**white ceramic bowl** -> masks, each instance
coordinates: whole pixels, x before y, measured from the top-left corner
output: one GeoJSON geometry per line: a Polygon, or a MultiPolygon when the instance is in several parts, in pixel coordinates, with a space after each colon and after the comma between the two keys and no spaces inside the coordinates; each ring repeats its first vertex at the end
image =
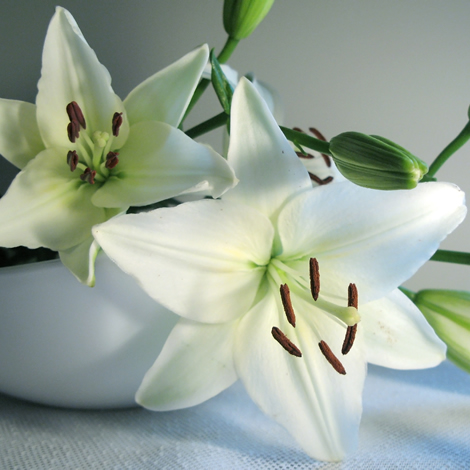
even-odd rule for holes
{"type": "Polygon", "coordinates": [[[109,408],[135,406],[134,395],[145,373],[155,360],[177,319],[176,315],[163,308],[145,294],[134,280],[118,269],[104,254],[96,262],[96,286],[92,288],[81,285],[58,260],[0,269],[0,391],[15,397],[53,406],[84,408],[109,408]]]}

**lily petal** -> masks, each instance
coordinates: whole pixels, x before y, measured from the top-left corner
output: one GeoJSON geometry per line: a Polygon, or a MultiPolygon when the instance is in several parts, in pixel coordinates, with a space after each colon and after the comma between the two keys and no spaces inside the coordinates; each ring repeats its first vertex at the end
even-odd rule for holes
{"type": "Polygon", "coordinates": [[[36,106],[30,103],[14,100],[0,99],[0,153],[11,163],[21,169],[44,148],[44,146],[39,131],[36,118],[36,106]]]}
{"type": "Polygon", "coordinates": [[[33,249],[42,246],[59,251],[68,249],[82,242],[90,236],[91,226],[109,219],[108,209],[95,207],[90,201],[93,185],[82,183],[77,176],[73,176],[65,162],[68,149],[45,149],[38,155],[16,176],[5,195],[0,200],[0,245],[8,247],[23,245],[33,249]]]}
{"type": "Polygon", "coordinates": [[[233,364],[233,346],[234,336],[233,331],[236,326],[232,323],[213,325],[206,325],[181,319],[171,332],[163,349],[156,361],[146,374],[136,394],[136,402],[147,408],[158,411],[165,411],[193,406],[201,403],[216,395],[234,383],[238,379],[233,364]]]}
{"type": "MultiPolygon", "coordinates": [[[[317,459],[337,461],[342,459],[346,453],[356,447],[360,418],[362,410],[361,395],[366,372],[360,337],[356,338],[356,342],[348,355],[340,357],[348,373],[342,376],[332,368],[318,347],[319,340],[325,340],[333,351],[341,350],[345,329],[323,315],[312,315],[310,310],[301,315],[295,329],[288,326],[287,320],[281,328],[291,341],[300,348],[303,357],[294,357],[282,348],[272,336],[271,328],[281,323],[273,295],[267,295],[241,320],[234,348],[236,369],[250,396],[262,410],[286,428],[309,455],[317,459]],[[301,319],[310,317],[316,328],[312,328],[301,319]]],[[[307,306],[297,297],[292,300],[298,312],[307,306]]]]}
{"type": "Polygon", "coordinates": [[[396,289],[388,296],[360,307],[361,321],[359,326],[365,330],[365,340],[368,362],[385,367],[399,369],[414,369],[434,367],[446,359],[446,346],[438,337],[419,310],[403,293],[396,289]]]}
{"type": "Polygon", "coordinates": [[[92,200],[95,205],[106,207],[115,207],[125,205],[143,205],[166,199],[183,193],[205,189],[207,194],[218,197],[234,185],[236,181],[233,171],[224,159],[209,147],[196,143],[181,131],[162,122],[145,121],[134,125],[125,146],[119,153],[119,162],[112,175],[94,195],[92,200]]]}
{"type": "Polygon", "coordinates": [[[131,125],[143,121],[162,121],[175,127],[179,125],[207,63],[209,55],[209,47],[206,44],[189,53],[177,61],[147,79],[131,91],[124,102],[131,125]]]}
{"type": "MultiPolygon", "coordinates": [[[[318,187],[308,193],[301,195],[286,206],[278,218],[279,232],[284,251],[280,257],[284,260],[295,260],[307,256],[317,257],[319,263],[324,295],[345,299],[346,287],[352,282],[356,284],[360,298],[360,305],[385,296],[415,273],[418,268],[431,257],[447,234],[457,227],[465,217],[464,193],[454,185],[446,183],[423,183],[413,190],[403,191],[377,191],[358,187],[348,182],[318,187]]],[[[302,261],[297,269],[306,271],[306,263],[302,261]]]]}
{"type": "MultiPolygon", "coordinates": [[[[69,120],[66,111],[66,105],[75,100],[81,108],[87,124],[87,131],[104,131],[111,133],[112,118],[115,112],[125,112],[124,107],[121,101],[111,88],[111,80],[108,70],[99,62],[95,53],[87,43],[72,15],[65,9],[58,7],[50,23],[44,45],[41,77],[38,83],[37,108],[37,115],[40,132],[46,147],[58,146],[72,148],[66,131],[69,120]]],[[[128,122],[126,117],[119,131],[119,136],[115,138],[114,144],[116,148],[121,147],[127,138],[128,130],[128,122]]]]}
{"type": "Polygon", "coordinates": [[[100,248],[98,244],[91,235],[90,237],[83,242],[71,248],[59,252],[60,258],[62,262],[75,276],[80,282],[91,287],[95,286],[95,261],[100,248]]]}
{"type": "Polygon", "coordinates": [[[148,213],[130,214],[115,218],[93,229],[94,236],[109,257],[125,272],[137,278],[144,289],[150,296],[177,314],[186,318],[207,323],[219,323],[232,320],[242,315],[250,308],[270,257],[271,246],[274,234],[271,223],[259,213],[251,208],[222,201],[203,200],[184,204],[173,208],[161,208],[148,213]]]}
{"type": "Polygon", "coordinates": [[[282,133],[264,101],[252,85],[246,78],[241,78],[235,91],[232,102],[231,135],[228,153],[228,161],[233,167],[240,182],[236,187],[223,197],[228,200],[240,202],[255,208],[270,218],[275,219],[280,208],[288,199],[302,191],[311,188],[311,183],[306,170],[282,133]]]}

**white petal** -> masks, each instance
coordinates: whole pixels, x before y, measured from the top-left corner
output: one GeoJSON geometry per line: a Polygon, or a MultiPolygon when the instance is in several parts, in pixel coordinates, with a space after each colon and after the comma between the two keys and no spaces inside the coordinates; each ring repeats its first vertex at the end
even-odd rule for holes
{"type": "Polygon", "coordinates": [[[271,113],[276,121],[279,125],[283,124],[284,118],[284,107],[280,96],[277,90],[267,83],[260,80],[254,79],[253,84],[256,89],[260,95],[266,103],[271,113]]]}
{"type": "Polygon", "coordinates": [[[224,196],[228,200],[241,202],[257,209],[270,218],[275,218],[281,206],[290,198],[296,194],[311,187],[310,180],[306,171],[288,142],[283,135],[265,103],[248,79],[242,78],[234,93],[232,104],[230,144],[228,154],[228,159],[240,181],[239,185],[224,196]]]}
{"type": "Polygon", "coordinates": [[[96,257],[99,251],[99,246],[90,234],[90,237],[83,242],[71,248],[59,252],[60,258],[62,262],[75,276],[80,282],[91,287],[95,286],[95,263],[96,257]]]}
{"type": "Polygon", "coordinates": [[[82,242],[90,236],[92,225],[108,220],[113,211],[93,206],[90,200],[94,190],[92,185],[83,183],[77,174],[72,174],[66,162],[67,149],[47,149],[34,158],[16,177],[5,194],[0,200],[0,245],[9,247],[23,245],[32,248],[44,246],[54,250],[66,250],[82,242]]]}
{"type": "Polygon", "coordinates": [[[352,282],[358,286],[360,304],[383,297],[415,273],[418,268],[428,260],[448,233],[455,229],[465,216],[464,193],[455,186],[447,183],[423,183],[413,190],[403,191],[377,191],[359,187],[348,182],[318,187],[294,200],[284,209],[279,218],[279,231],[284,251],[280,258],[291,261],[304,258],[299,269],[306,269],[305,258],[315,257],[319,260],[322,289],[321,294],[345,298],[347,286],[352,282]]]}
{"type": "MultiPolygon", "coordinates": [[[[38,93],[36,102],[38,109],[38,123],[43,140],[47,147],[60,146],[71,147],[66,131],[69,121],[65,107],[72,101],[76,101],[81,108],[85,117],[87,126],[87,131],[90,135],[95,131],[105,131],[111,134],[112,117],[115,112],[125,112],[123,104],[111,88],[111,79],[108,71],[98,60],[95,53],[90,47],[83,36],[77,24],[70,13],[61,7],[57,7],[56,12],[50,23],[45,41],[43,53],[41,77],[38,84],[38,93]]],[[[119,149],[126,140],[128,131],[127,119],[123,120],[119,135],[114,142],[114,147],[119,149]]]]}
{"type": "Polygon", "coordinates": [[[162,351],[153,365],[146,374],[136,394],[136,401],[143,406],[152,410],[163,411],[189,407],[203,402],[216,395],[231,385],[238,379],[233,364],[233,345],[235,324],[231,323],[216,325],[209,325],[197,323],[181,319],[171,332],[162,351]]]}
{"type": "Polygon", "coordinates": [[[144,121],[132,126],[130,134],[125,146],[119,152],[119,162],[113,171],[112,175],[93,197],[93,204],[104,207],[116,207],[124,205],[145,205],[176,196],[183,193],[205,189],[205,193],[218,197],[237,183],[233,171],[224,158],[208,147],[197,143],[179,130],[164,123],[152,121],[144,121]]]}
{"type": "Polygon", "coordinates": [[[356,446],[360,418],[362,410],[361,397],[366,370],[361,344],[360,331],[353,347],[346,357],[339,354],[344,337],[345,329],[322,314],[313,314],[308,305],[294,297],[293,304],[297,314],[297,324],[295,330],[279,315],[274,295],[270,294],[258,303],[240,322],[235,345],[235,364],[237,372],[251,397],[263,411],[285,427],[309,455],[320,460],[340,460],[356,446]],[[325,340],[346,368],[347,375],[341,375],[335,371],[322,354],[318,346],[320,340],[325,340]],[[291,356],[271,335],[272,326],[278,326],[290,340],[300,348],[303,357],[291,356]],[[306,317],[310,317],[307,324],[306,317]]]}
{"type": "Polygon", "coordinates": [[[136,87],[127,97],[124,102],[131,125],[141,121],[152,120],[165,122],[175,127],[179,125],[207,63],[209,55],[209,47],[205,44],[149,78],[136,87]]]}
{"type": "Polygon", "coordinates": [[[446,359],[446,345],[440,340],[419,310],[405,295],[396,289],[388,296],[360,307],[361,321],[359,325],[365,331],[365,342],[368,362],[385,367],[399,369],[415,369],[433,367],[446,359]]]}
{"type": "Polygon", "coordinates": [[[36,105],[20,101],[12,100],[0,99],[0,154],[17,167],[21,169],[44,148],[36,120],[36,105]]]}
{"type": "Polygon", "coordinates": [[[273,228],[269,221],[260,214],[248,207],[222,201],[204,200],[183,204],[174,208],[165,208],[146,213],[117,217],[107,223],[94,228],[93,233],[99,244],[111,259],[117,263],[123,271],[135,276],[150,296],[179,315],[193,320],[214,323],[226,322],[241,316],[250,308],[270,257],[273,235],[273,228]]]}

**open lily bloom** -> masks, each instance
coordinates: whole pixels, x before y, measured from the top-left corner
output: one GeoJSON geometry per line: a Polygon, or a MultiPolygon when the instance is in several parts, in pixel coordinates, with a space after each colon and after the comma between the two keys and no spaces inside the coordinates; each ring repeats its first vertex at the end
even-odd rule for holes
{"type": "Polygon", "coordinates": [[[187,192],[204,188],[207,194],[217,197],[236,183],[233,172],[222,157],[207,147],[197,144],[177,128],[207,63],[209,52],[206,44],[138,85],[123,102],[112,90],[110,75],[87,43],[71,14],[59,6],[49,26],[44,46],[42,72],[38,85],[37,105],[13,100],[0,100],[0,153],[22,170],[12,183],[7,193],[0,201],[0,245],[8,247],[23,245],[32,248],[43,246],[59,251],[63,263],[83,282],[92,285],[94,281],[94,260],[98,248],[91,234],[92,226],[126,210],[130,206],[146,205],[187,192]]]}
{"type": "Polygon", "coordinates": [[[135,276],[151,296],[182,317],[174,328],[153,367],[147,373],[135,398],[141,405],[158,411],[194,406],[219,393],[240,378],[255,403],[291,433],[309,455],[321,460],[339,460],[355,447],[362,408],[361,397],[367,362],[398,368],[422,368],[435,366],[445,358],[445,347],[410,300],[396,288],[411,275],[435,252],[440,241],[462,221],[466,211],[463,194],[454,184],[422,183],[413,191],[382,192],[361,188],[348,182],[313,187],[308,173],[279,129],[267,107],[249,81],[242,79],[233,96],[229,158],[241,183],[217,201],[204,200],[142,214],[120,216],[92,229],[103,250],[125,271],[135,276]]]}

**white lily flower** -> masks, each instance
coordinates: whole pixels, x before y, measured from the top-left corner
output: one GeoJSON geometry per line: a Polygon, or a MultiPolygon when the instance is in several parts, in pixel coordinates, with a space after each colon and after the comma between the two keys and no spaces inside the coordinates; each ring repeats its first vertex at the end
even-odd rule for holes
{"type": "Polygon", "coordinates": [[[0,153],[21,170],[0,202],[0,245],[8,247],[23,245],[32,248],[43,246],[59,251],[63,263],[83,282],[92,285],[94,281],[94,260],[98,248],[91,234],[92,226],[126,210],[131,205],[146,205],[187,192],[204,188],[208,194],[217,197],[235,184],[234,174],[224,159],[214,151],[196,143],[177,128],[207,62],[209,53],[207,45],[202,46],[137,86],[123,102],[112,90],[110,75],[87,43],[71,14],[59,6],[50,23],[44,45],[42,72],[38,85],[37,105],[13,100],[0,100],[0,153]]]}
{"type": "Polygon", "coordinates": [[[169,410],[195,405],[215,395],[240,378],[250,395],[262,410],[285,427],[311,457],[324,460],[339,460],[355,447],[362,408],[361,397],[367,362],[398,368],[421,368],[435,366],[445,358],[445,347],[417,309],[397,288],[433,254],[441,240],[461,222],[466,212],[463,193],[453,184],[426,183],[411,191],[384,192],[361,188],[348,182],[313,187],[307,172],[280,130],[267,107],[250,82],[242,78],[232,101],[231,138],[228,158],[241,182],[218,201],[204,200],[142,214],[120,216],[92,229],[103,250],[125,271],[135,276],[151,296],[182,317],[170,335],[162,352],[145,377],[135,397],[140,404],[153,410],[169,410]]]}

